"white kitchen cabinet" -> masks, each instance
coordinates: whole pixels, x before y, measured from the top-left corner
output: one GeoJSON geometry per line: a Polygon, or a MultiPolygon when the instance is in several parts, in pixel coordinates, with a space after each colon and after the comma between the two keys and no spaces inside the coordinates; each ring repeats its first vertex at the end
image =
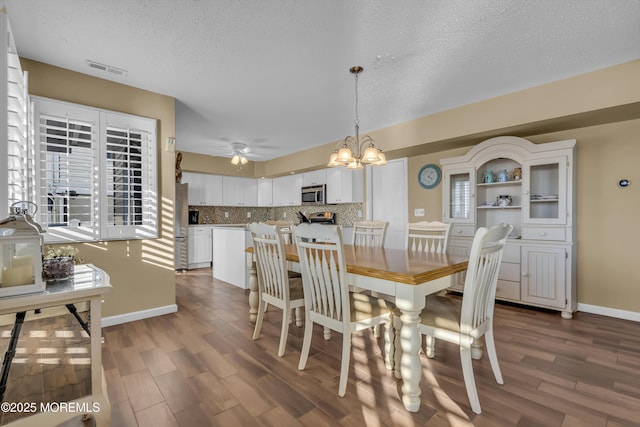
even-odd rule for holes
{"type": "Polygon", "coordinates": [[[326,202],[331,204],[346,203],[361,203],[363,200],[363,169],[355,170],[342,167],[331,168],[326,170],[327,183],[326,198],[326,202]]]}
{"type": "MultiPolygon", "coordinates": [[[[490,227],[502,223],[512,224],[514,228],[505,250],[498,281],[497,298],[561,311],[563,317],[570,318],[577,307],[574,216],[575,208],[575,140],[534,144],[520,137],[494,137],[473,147],[466,155],[440,160],[443,167],[443,219],[452,224],[452,241],[449,252],[463,254],[470,243],[477,227],[490,227]],[[506,173],[506,180],[496,179],[501,171],[506,173]],[[502,205],[499,200],[509,200],[502,205]]],[[[453,289],[462,290],[462,274],[453,282],[453,289]]]]}
{"type": "Polygon", "coordinates": [[[203,180],[204,174],[188,172],[183,172],[182,179],[182,183],[188,183],[188,201],[190,205],[204,205],[204,182],[203,180]]]}
{"type": "Polygon", "coordinates": [[[212,226],[190,226],[188,232],[188,269],[210,267],[212,262],[212,226]]]}
{"type": "Polygon", "coordinates": [[[522,249],[522,264],[521,297],[522,301],[538,305],[564,309],[567,305],[565,289],[566,261],[568,257],[567,249],[561,246],[524,245],[522,249]]]}
{"type": "Polygon", "coordinates": [[[301,206],[301,200],[302,174],[294,174],[273,179],[273,206],[301,206]]]}
{"type": "Polygon", "coordinates": [[[194,206],[218,206],[222,204],[223,196],[223,176],[210,174],[189,172],[183,172],[182,183],[188,183],[188,204],[194,206]]]}
{"type": "Polygon", "coordinates": [[[222,206],[243,206],[252,207],[258,205],[258,187],[257,180],[253,178],[234,177],[228,176],[223,176],[223,197],[222,206]]]}
{"type": "Polygon", "coordinates": [[[303,187],[310,186],[322,185],[326,184],[326,169],[319,170],[313,171],[303,173],[303,180],[302,185],[303,187]]]}
{"type": "Polygon", "coordinates": [[[262,207],[273,207],[273,179],[263,178],[265,179],[258,179],[257,182],[258,202],[257,206],[262,207]]]}

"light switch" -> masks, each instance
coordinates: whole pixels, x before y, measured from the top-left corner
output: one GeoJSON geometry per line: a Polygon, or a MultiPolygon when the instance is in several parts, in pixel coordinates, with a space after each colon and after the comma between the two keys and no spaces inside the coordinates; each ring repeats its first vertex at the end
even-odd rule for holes
{"type": "Polygon", "coordinates": [[[224,212],[224,216],[225,218],[229,218],[229,212],[224,212]]]}
{"type": "Polygon", "coordinates": [[[424,217],[425,215],[424,209],[415,209],[414,212],[414,216],[419,217],[424,217]]]}

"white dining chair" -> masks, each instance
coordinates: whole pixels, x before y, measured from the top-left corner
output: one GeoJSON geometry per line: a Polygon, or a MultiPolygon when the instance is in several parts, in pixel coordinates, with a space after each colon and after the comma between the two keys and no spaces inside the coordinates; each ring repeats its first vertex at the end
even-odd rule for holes
{"type": "Polygon", "coordinates": [[[249,227],[253,240],[254,253],[256,257],[256,269],[258,281],[259,301],[256,323],[253,336],[254,341],[259,338],[264,316],[268,305],[272,305],[279,308],[283,311],[281,333],[278,354],[279,358],[283,356],[285,350],[292,310],[296,311],[296,322],[297,326],[302,326],[301,314],[304,301],[302,282],[301,277],[290,277],[286,265],[286,261],[283,248],[283,238],[277,225],[270,225],[263,223],[251,223],[249,227]]]}
{"type": "Polygon", "coordinates": [[[354,226],[353,245],[371,247],[384,247],[387,228],[389,223],[385,221],[368,220],[366,221],[360,221],[354,222],[354,226]]]}
{"type": "Polygon", "coordinates": [[[427,296],[425,308],[422,312],[418,330],[427,337],[427,356],[433,358],[435,354],[435,340],[439,339],[459,345],[462,370],[467,393],[473,412],[480,414],[481,409],[474,377],[471,352],[471,344],[484,335],[487,352],[497,384],[504,384],[498,361],[493,332],[493,316],[498,274],[506,239],[514,227],[509,224],[500,224],[489,229],[482,227],[478,229],[473,239],[462,299],[438,295],[427,296]]]}
{"type": "Polygon", "coordinates": [[[278,226],[279,231],[283,237],[283,241],[286,245],[292,243],[292,229],[293,225],[294,225],[292,221],[278,220],[268,220],[263,222],[269,225],[274,225],[278,226]]]}
{"type": "MultiPolygon", "coordinates": [[[[372,247],[380,248],[384,246],[387,228],[389,223],[385,221],[368,220],[354,222],[353,245],[357,246],[372,247]]],[[[392,298],[384,295],[379,295],[375,292],[371,292],[371,295],[382,298],[392,303],[392,298]]],[[[376,338],[379,338],[380,334],[380,325],[376,325],[373,329],[376,338]]],[[[357,286],[350,285],[350,290],[354,292],[360,292],[361,290],[356,287],[357,286]]]]}
{"type": "MultiPolygon", "coordinates": [[[[406,245],[407,250],[416,252],[442,254],[447,253],[451,232],[451,223],[446,223],[439,221],[419,221],[421,222],[409,223],[407,226],[407,236],[406,245]]],[[[429,338],[427,336],[426,340],[428,345],[429,338]]],[[[442,291],[441,294],[446,294],[446,291],[442,291]]],[[[400,374],[397,371],[397,376],[400,374]]]]}
{"type": "Polygon", "coordinates": [[[412,251],[436,253],[447,253],[451,230],[451,224],[438,221],[420,221],[422,222],[409,223],[407,227],[407,249],[412,251]]]}
{"type": "MultiPolygon", "coordinates": [[[[305,302],[305,326],[303,344],[298,369],[304,371],[310,349],[314,323],[343,334],[341,366],[338,395],[342,397],[346,391],[351,349],[351,335],[356,332],[383,323],[390,325],[390,309],[384,300],[366,294],[349,291],[346,280],[346,265],[343,247],[342,233],[337,226],[310,224],[294,225],[293,233],[298,252],[302,274],[305,302]]],[[[390,358],[393,354],[391,328],[387,327],[385,354],[386,366],[390,368],[390,358]]]]}

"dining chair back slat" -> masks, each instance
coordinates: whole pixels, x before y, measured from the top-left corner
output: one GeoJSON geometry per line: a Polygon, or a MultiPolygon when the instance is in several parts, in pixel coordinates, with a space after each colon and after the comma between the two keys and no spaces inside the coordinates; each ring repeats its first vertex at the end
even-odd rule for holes
{"type": "Polygon", "coordinates": [[[420,221],[422,222],[409,223],[407,229],[407,249],[412,251],[436,253],[447,253],[451,229],[451,224],[438,221],[420,221]]]}
{"type": "Polygon", "coordinates": [[[358,221],[354,223],[354,229],[353,244],[357,246],[376,247],[384,247],[387,228],[389,223],[384,221],[368,220],[370,221],[358,221]]]}

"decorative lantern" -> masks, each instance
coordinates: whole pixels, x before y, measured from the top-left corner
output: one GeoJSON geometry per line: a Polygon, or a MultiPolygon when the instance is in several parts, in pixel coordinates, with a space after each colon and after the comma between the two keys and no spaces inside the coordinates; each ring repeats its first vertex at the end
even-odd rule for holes
{"type": "Polygon", "coordinates": [[[42,262],[43,230],[32,218],[26,210],[15,205],[25,203],[35,206],[37,212],[37,206],[31,202],[16,202],[11,206],[9,217],[0,220],[0,297],[12,296],[45,291],[45,283],[42,278],[42,262]]]}

